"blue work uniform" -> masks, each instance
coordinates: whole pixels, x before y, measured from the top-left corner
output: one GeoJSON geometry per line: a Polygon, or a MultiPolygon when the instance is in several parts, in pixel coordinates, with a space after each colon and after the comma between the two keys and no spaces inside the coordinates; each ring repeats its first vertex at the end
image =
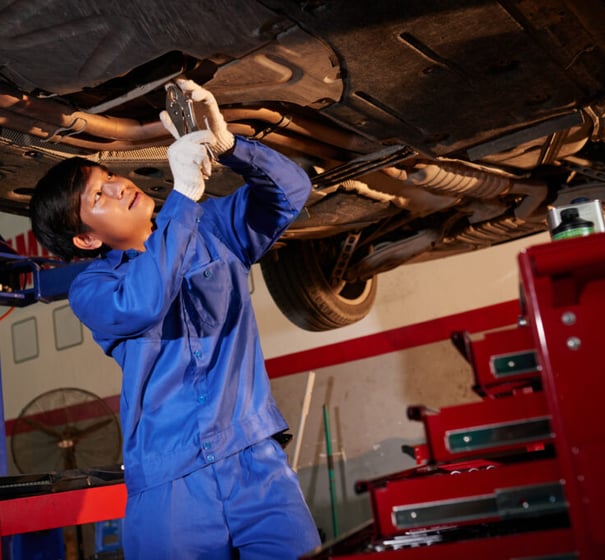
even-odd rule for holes
{"type": "Polygon", "coordinates": [[[72,284],[68,298],[75,313],[90,330],[102,349],[119,363],[123,372],[120,412],[124,440],[123,453],[128,500],[125,522],[124,546],[126,558],[148,560],[174,558],[228,559],[236,548],[241,559],[293,559],[319,545],[318,532],[304,501],[296,475],[290,470],[285,453],[270,436],[288,427],[271,394],[249,291],[248,276],[251,267],[283,233],[303,207],[310,190],[310,179],[297,164],[259,143],[236,136],[234,150],[219,161],[244,177],[245,184],[231,195],[199,204],[173,190],[156,217],[156,228],[145,244],[146,251],[112,250],[81,273],[72,284]]]}

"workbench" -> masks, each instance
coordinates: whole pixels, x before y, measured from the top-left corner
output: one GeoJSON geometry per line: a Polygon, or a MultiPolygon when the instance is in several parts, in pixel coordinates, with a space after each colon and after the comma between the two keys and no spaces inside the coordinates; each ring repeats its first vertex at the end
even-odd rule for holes
{"type": "MultiPolygon", "coordinates": [[[[12,498],[0,501],[0,537],[78,525],[122,518],[125,512],[127,494],[124,482],[94,487],[12,498]]],[[[0,547],[0,560],[2,559],[2,551],[0,547]]]]}
{"type": "Polygon", "coordinates": [[[122,518],[124,515],[127,495],[125,485],[119,484],[16,498],[0,501],[0,531],[2,536],[14,535],[33,531],[37,531],[122,518]]]}

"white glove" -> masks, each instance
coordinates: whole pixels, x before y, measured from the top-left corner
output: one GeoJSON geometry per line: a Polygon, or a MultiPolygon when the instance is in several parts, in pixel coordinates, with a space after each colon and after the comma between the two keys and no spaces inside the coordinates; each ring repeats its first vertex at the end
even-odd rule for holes
{"type": "MultiPolygon", "coordinates": [[[[173,189],[194,201],[199,201],[204,193],[205,187],[204,179],[210,176],[211,164],[206,145],[212,135],[211,131],[203,130],[194,131],[179,138],[175,129],[173,133],[178,138],[168,149],[168,159],[174,182],[173,189]]],[[[167,112],[161,111],[160,118],[165,127],[171,132],[174,127],[167,112]]]]}
{"type": "Polygon", "coordinates": [[[234,135],[228,130],[226,122],[212,93],[191,80],[181,79],[176,79],[176,83],[185,94],[190,96],[195,103],[194,108],[200,129],[203,126],[202,119],[207,121],[209,129],[214,134],[214,139],[208,143],[213,153],[218,156],[230,150],[234,144],[234,135]]]}

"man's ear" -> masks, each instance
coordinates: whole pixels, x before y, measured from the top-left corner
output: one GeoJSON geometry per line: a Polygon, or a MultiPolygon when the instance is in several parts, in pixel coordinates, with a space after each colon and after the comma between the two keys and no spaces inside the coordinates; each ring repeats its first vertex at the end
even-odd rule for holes
{"type": "Polygon", "coordinates": [[[73,244],[79,249],[84,250],[93,250],[97,249],[102,246],[102,242],[93,232],[83,232],[85,233],[80,233],[74,236],[72,239],[73,244]]]}

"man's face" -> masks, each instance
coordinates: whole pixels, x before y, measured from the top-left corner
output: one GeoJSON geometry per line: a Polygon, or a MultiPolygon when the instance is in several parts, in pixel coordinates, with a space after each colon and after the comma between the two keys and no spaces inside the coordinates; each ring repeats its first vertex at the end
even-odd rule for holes
{"type": "Polygon", "coordinates": [[[81,195],[80,216],[82,222],[90,230],[73,238],[75,245],[85,249],[96,249],[103,243],[114,249],[122,250],[133,249],[144,250],[144,243],[152,232],[152,217],[154,209],[154,201],[127,178],[113,174],[103,167],[90,167],[86,186],[81,195]]]}

